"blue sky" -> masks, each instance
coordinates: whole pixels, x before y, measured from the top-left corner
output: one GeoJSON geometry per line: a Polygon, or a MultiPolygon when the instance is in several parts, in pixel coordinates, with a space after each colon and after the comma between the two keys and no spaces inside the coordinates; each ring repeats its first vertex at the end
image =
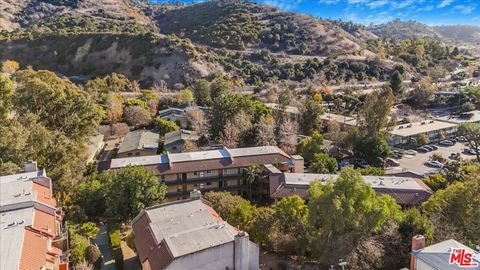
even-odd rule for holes
{"type": "MultiPolygon", "coordinates": [[[[376,24],[386,22],[397,18],[404,20],[414,20],[431,25],[454,24],[461,24],[480,25],[480,0],[256,0],[258,2],[276,6],[289,11],[300,12],[323,18],[338,19],[357,22],[365,24],[373,23],[376,24]]],[[[183,1],[186,2],[196,2],[196,0],[183,1]]],[[[164,2],[161,0],[151,0],[158,2],[164,2]]]]}

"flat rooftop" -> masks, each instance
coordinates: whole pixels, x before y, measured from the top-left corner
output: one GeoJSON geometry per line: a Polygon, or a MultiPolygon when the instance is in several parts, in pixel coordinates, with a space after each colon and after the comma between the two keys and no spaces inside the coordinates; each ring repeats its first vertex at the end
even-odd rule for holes
{"type": "MultiPolygon", "coordinates": [[[[378,189],[390,189],[413,190],[425,190],[425,187],[420,184],[415,178],[392,176],[362,176],[364,180],[367,184],[373,188],[378,189]]],[[[322,182],[326,182],[331,180],[335,180],[338,175],[334,174],[325,174],[303,173],[283,173],[286,185],[295,185],[308,186],[312,182],[318,180],[322,182]]]]}
{"type": "Polygon", "coordinates": [[[30,207],[4,212],[0,214],[0,269],[18,269],[19,267],[20,260],[23,244],[24,235],[26,226],[32,226],[33,224],[34,209],[33,205],[30,207]]]}
{"type": "Polygon", "coordinates": [[[111,162],[110,168],[121,168],[129,166],[138,165],[147,166],[145,165],[165,164],[179,162],[186,162],[228,158],[263,155],[274,154],[281,154],[287,156],[289,156],[276,146],[263,146],[259,147],[238,148],[230,149],[224,148],[220,149],[194,152],[176,153],[159,155],[132,157],[112,159],[111,162]]]}
{"type": "Polygon", "coordinates": [[[473,123],[480,122],[480,110],[473,110],[475,111],[471,111],[453,115],[449,115],[441,117],[436,118],[436,120],[455,124],[466,123],[473,123]]]}
{"type": "Polygon", "coordinates": [[[431,120],[426,120],[419,122],[409,123],[393,127],[393,130],[389,131],[389,134],[402,137],[407,137],[425,133],[441,130],[454,128],[458,126],[455,124],[441,121],[431,120]]]}
{"type": "Polygon", "coordinates": [[[329,113],[325,113],[321,115],[321,119],[324,121],[333,121],[346,125],[352,126],[356,126],[357,125],[357,121],[355,118],[348,116],[341,115],[329,113]]]}
{"type": "Polygon", "coordinates": [[[215,246],[234,241],[234,238],[238,231],[227,223],[222,220],[214,210],[200,199],[191,199],[161,205],[145,209],[145,212],[151,222],[149,225],[157,243],[159,243],[164,239],[174,258],[182,256],[215,246]]]}

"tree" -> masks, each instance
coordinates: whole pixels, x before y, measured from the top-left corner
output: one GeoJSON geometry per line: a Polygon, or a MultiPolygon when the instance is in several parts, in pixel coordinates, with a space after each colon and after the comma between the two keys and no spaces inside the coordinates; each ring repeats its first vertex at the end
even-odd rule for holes
{"type": "Polygon", "coordinates": [[[239,146],[245,145],[248,140],[249,131],[251,130],[252,126],[251,120],[249,115],[242,110],[230,120],[226,124],[223,132],[219,140],[221,143],[230,148],[235,148],[239,146]]]}
{"type": "Polygon", "coordinates": [[[249,201],[243,200],[242,200],[234,207],[228,219],[228,222],[233,226],[238,227],[243,230],[248,230],[249,227],[253,217],[254,208],[249,201]]]}
{"type": "Polygon", "coordinates": [[[305,161],[309,162],[312,161],[315,154],[323,152],[323,136],[319,133],[320,132],[314,131],[310,137],[305,138],[301,140],[298,146],[298,152],[304,157],[305,161]]]}
{"type": "Polygon", "coordinates": [[[0,161],[0,176],[16,174],[17,173],[20,171],[20,167],[11,161],[3,162],[0,161]]]}
{"type": "Polygon", "coordinates": [[[159,117],[158,116],[155,120],[155,129],[158,133],[159,131],[160,136],[165,136],[166,133],[174,131],[180,130],[180,127],[175,123],[171,121],[163,119],[159,117]]]}
{"type": "Polygon", "coordinates": [[[200,136],[208,136],[208,122],[207,117],[204,111],[196,107],[186,108],[186,117],[189,124],[193,131],[194,131],[200,136]]]}
{"type": "Polygon", "coordinates": [[[236,205],[245,200],[242,197],[233,195],[228,192],[207,192],[204,197],[208,201],[211,203],[213,208],[223,219],[228,221],[229,217],[231,216],[232,212],[236,205]]]}
{"type": "Polygon", "coordinates": [[[96,237],[99,231],[99,229],[94,222],[86,222],[81,225],[79,229],[79,233],[84,236],[88,238],[88,239],[92,239],[96,237]]]}
{"type": "Polygon", "coordinates": [[[220,76],[213,80],[213,81],[210,85],[210,91],[211,99],[214,100],[220,96],[224,93],[225,93],[229,90],[231,86],[231,82],[227,80],[220,76]]]}
{"type": "Polygon", "coordinates": [[[256,243],[263,247],[270,247],[272,240],[270,236],[271,232],[276,229],[273,227],[276,226],[275,211],[272,207],[259,207],[254,210],[251,225],[249,232],[251,239],[256,243]]]}
{"type": "Polygon", "coordinates": [[[425,145],[429,143],[429,138],[426,134],[422,133],[423,134],[419,134],[417,140],[417,144],[420,145],[425,145]]]}
{"type": "Polygon", "coordinates": [[[322,123],[321,116],[323,112],[323,109],[320,103],[311,99],[305,99],[300,109],[300,114],[299,125],[300,129],[304,135],[311,135],[315,131],[320,131],[322,127],[322,123]]]}
{"type": "Polygon", "coordinates": [[[0,73],[0,120],[2,120],[6,119],[12,108],[13,104],[13,96],[15,89],[14,83],[12,81],[9,77],[2,73],[0,73]]]}
{"type": "Polygon", "coordinates": [[[69,261],[74,265],[76,265],[84,261],[85,261],[86,251],[86,249],[89,245],[88,239],[84,237],[77,233],[75,226],[69,225],[67,225],[67,226],[69,233],[69,254],[70,252],[69,261]]]}
{"type": "Polygon", "coordinates": [[[473,245],[480,241],[480,236],[478,233],[480,230],[480,221],[478,218],[480,215],[480,181],[478,177],[480,169],[477,165],[466,175],[464,181],[457,181],[447,186],[445,189],[439,190],[422,205],[422,208],[436,227],[435,236],[443,238],[451,238],[453,233],[458,241],[464,242],[467,245],[473,245]]]}
{"type": "Polygon", "coordinates": [[[200,106],[210,106],[212,101],[211,98],[210,90],[210,86],[208,82],[204,79],[200,79],[195,81],[193,89],[193,92],[195,99],[196,104],[200,106]]]}
{"type": "Polygon", "coordinates": [[[186,141],[185,141],[182,147],[181,151],[184,152],[194,152],[199,151],[199,149],[196,143],[192,141],[188,140],[186,141]]]}
{"type": "Polygon", "coordinates": [[[148,124],[151,120],[151,116],[147,110],[140,106],[127,106],[124,110],[123,119],[124,117],[125,122],[132,126],[144,126],[148,124]]]}
{"type": "Polygon", "coordinates": [[[288,234],[296,234],[300,233],[300,231],[306,224],[309,212],[308,208],[303,199],[297,195],[295,195],[290,197],[284,198],[277,202],[272,206],[275,211],[275,217],[277,220],[281,231],[288,234]]]}
{"type": "Polygon", "coordinates": [[[275,136],[275,122],[272,116],[266,115],[267,116],[262,116],[259,121],[255,126],[256,133],[255,136],[255,144],[258,146],[267,146],[276,145],[275,136]]]}
{"type": "Polygon", "coordinates": [[[113,135],[114,135],[120,138],[125,136],[126,135],[127,135],[130,130],[127,124],[125,123],[115,123],[117,124],[113,124],[111,128],[113,135]]]}
{"type": "Polygon", "coordinates": [[[279,147],[284,151],[289,154],[292,154],[296,152],[298,142],[297,139],[298,128],[298,124],[294,121],[286,120],[287,121],[283,121],[279,128],[279,147]]]}
{"type": "Polygon", "coordinates": [[[2,62],[2,67],[1,72],[6,74],[11,75],[15,73],[20,67],[19,63],[13,60],[6,60],[2,62]]]}
{"type": "Polygon", "coordinates": [[[380,132],[382,132],[387,125],[388,120],[388,116],[391,110],[394,101],[392,91],[390,87],[386,87],[381,90],[375,91],[367,95],[364,103],[359,112],[359,118],[360,126],[363,132],[367,134],[367,136],[373,136],[380,132]]]}
{"type": "Polygon", "coordinates": [[[314,229],[311,249],[314,257],[319,258],[322,262],[330,264],[350,253],[357,245],[360,239],[373,232],[380,230],[387,220],[401,220],[401,215],[400,206],[389,196],[384,195],[376,197],[374,190],[366,184],[359,173],[350,168],[345,168],[341,172],[338,178],[334,181],[329,181],[326,185],[316,181],[310,185],[309,192],[309,225],[314,229]],[[335,251],[326,247],[336,246],[335,251]]]}
{"type": "Polygon", "coordinates": [[[356,158],[361,159],[366,161],[369,165],[382,168],[387,158],[391,155],[392,151],[386,140],[383,136],[379,135],[375,135],[371,136],[365,135],[367,136],[360,136],[353,139],[353,153],[356,158]]]}
{"type": "Polygon", "coordinates": [[[246,182],[248,186],[248,196],[251,201],[252,198],[252,192],[251,188],[253,183],[259,179],[261,171],[261,169],[259,165],[255,163],[253,163],[246,168],[243,173],[243,178],[246,182]]]}
{"type": "Polygon", "coordinates": [[[419,104],[426,104],[431,98],[437,90],[437,87],[434,85],[431,77],[423,77],[419,82],[418,84],[414,89],[411,96],[414,101],[419,104]]]}
{"type": "MultiPolygon", "coordinates": [[[[405,214],[403,220],[399,224],[399,231],[402,236],[402,239],[406,246],[409,247],[413,236],[418,235],[423,235],[426,239],[427,244],[431,243],[433,240],[434,227],[433,226],[426,215],[422,214],[419,209],[415,208],[409,208],[403,213],[405,214]]],[[[406,250],[407,253],[410,250],[406,250]]]]}
{"type": "Polygon", "coordinates": [[[309,167],[309,171],[313,173],[328,174],[332,174],[336,172],[338,167],[338,164],[336,159],[331,157],[324,153],[318,153],[313,156],[313,159],[310,166],[309,167]]]}
{"type": "Polygon", "coordinates": [[[107,214],[109,218],[121,222],[126,223],[133,219],[141,210],[147,207],[161,203],[163,200],[166,192],[166,188],[164,184],[160,184],[153,172],[142,167],[135,167],[129,167],[121,171],[107,172],[109,180],[106,186],[106,196],[107,214]]]}
{"type": "Polygon", "coordinates": [[[39,116],[39,121],[48,128],[54,130],[65,133],[67,136],[76,138],[83,137],[90,135],[94,132],[102,117],[100,109],[86,93],[68,81],[58,77],[54,72],[46,71],[23,70],[15,73],[14,79],[17,85],[14,106],[17,114],[21,114],[32,113],[39,116]]]}
{"type": "Polygon", "coordinates": [[[395,70],[391,76],[390,81],[390,86],[395,96],[402,96],[404,91],[403,80],[402,76],[398,70],[395,70]]]}
{"type": "Polygon", "coordinates": [[[478,162],[480,162],[480,125],[476,123],[463,123],[459,125],[458,132],[467,139],[467,142],[470,147],[475,151],[476,157],[478,162]]]}
{"type": "Polygon", "coordinates": [[[85,254],[86,254],[85,258],[87,263],[91,265],[93,265],[94,269],[98,270],[101,269],[102,265],[102,257],[101,253],[99,249],[96,245],[89,245],[86,249],[85,254]]]}
{"type": "Polygon", "coordinates": [[[116,123],[122,119],[123,111],[123,104],[122,97],[119,95],[115,95],[109,94],[105,103],[105,117],[111,124],[115,124],[116,123]]]}
{"type": "Polygon", "coordinates": [[[177,93],[176,97],[177,99],[177,103],[182,104],[191,104],[194,100],[194,96],[191,90],[189,89],[185,89],[177,93]]]}
{"type": "Polygon", "coordinates": [[[83,210],[86,216],[91,220],[98,220],[105,215],[107,206],[106,207],[105,188],[102,182],[107,180],[100,177],[101,181],[96,177],[92,177],[92,179],[88,179],[82,183],[75,189],[74,204],[80,206],[83,210]]]}

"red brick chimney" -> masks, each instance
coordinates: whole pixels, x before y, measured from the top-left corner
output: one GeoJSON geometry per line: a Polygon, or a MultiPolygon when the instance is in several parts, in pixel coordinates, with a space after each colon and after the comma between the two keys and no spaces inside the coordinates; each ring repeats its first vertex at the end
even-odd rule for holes
{"type": "MultiPolygon", "coordinates": [[[[412,238],[412,244],[411,246],[412,250],[412,254],[414,252],[416,252],[424,248],[425,248],[425,237],[422,235],[417,235],[412,238]]],[[[416,270],[415,265],[415,258],[414,254],[411,255],[410,270],[416,270]]]]}

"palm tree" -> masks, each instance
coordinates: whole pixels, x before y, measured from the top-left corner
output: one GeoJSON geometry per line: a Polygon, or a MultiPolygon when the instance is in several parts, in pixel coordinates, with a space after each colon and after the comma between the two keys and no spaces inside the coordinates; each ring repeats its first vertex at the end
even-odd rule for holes
{"type": "Polygon", "coordinates": [[[261,170],[259,165],[255,163],[253,163],[244,170],[243,177],[246,182],[248,186],[248,192],[249,200],[253,199],[252,198],[252,194],[251,189],[252,185],[260,176],[261,170]]]}

